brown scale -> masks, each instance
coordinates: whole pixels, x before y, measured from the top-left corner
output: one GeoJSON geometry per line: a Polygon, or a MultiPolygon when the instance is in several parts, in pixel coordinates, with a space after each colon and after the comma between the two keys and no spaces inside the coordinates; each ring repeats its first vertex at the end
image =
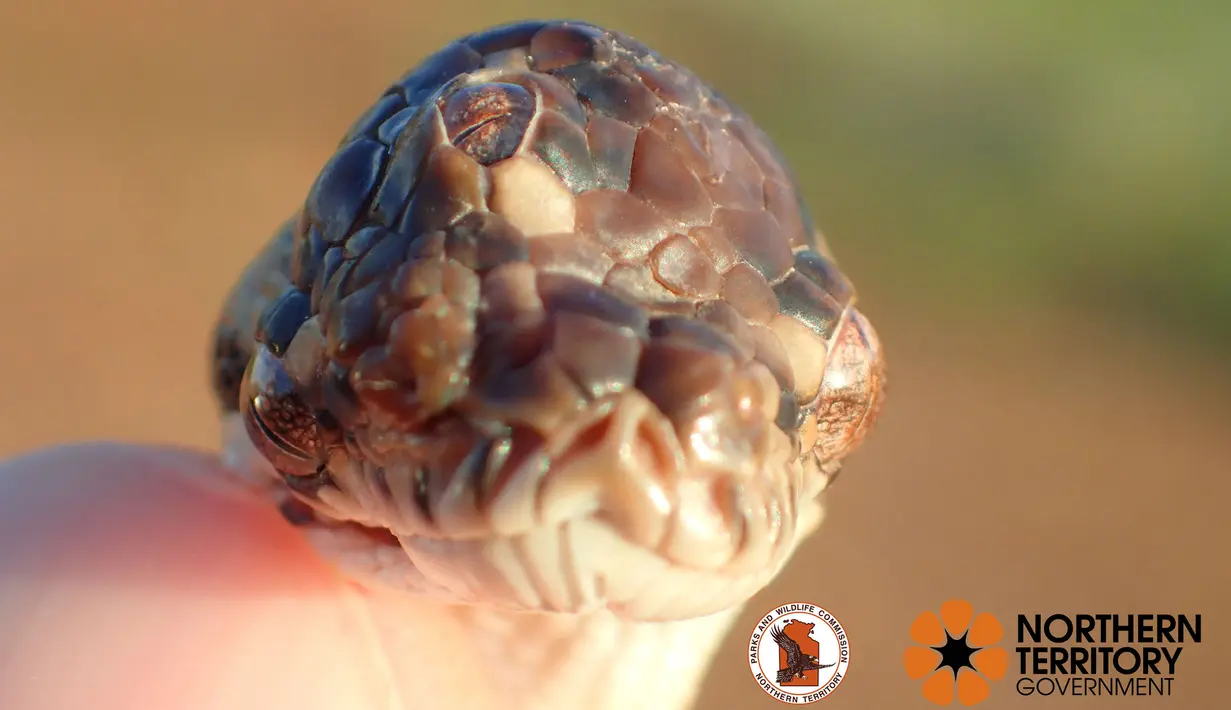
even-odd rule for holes
{"type": "Polygon", "coordinates": [[[655,277],[667,288],[681,296],[705,299],[716,297],[722,285],[722,278],[713,264],[696,245],[683,235],[675,234],[662,242],[651,252],[650,257],[655,277]]]}
{"type": "MultiPolygon", "coordinates": [[[[327,359],[301,387],[339,427],[382,426],[413,432],[455,421],[442,431],[490,431],[515,458],[574,413],[601,399],[636,386],[674,422],[682,438],[706,415],[739,447],[765,444],[753,420],[760,416],[797,438],[800,426],[816,426],[833,455],[857,434],[870,406],[866,384],[882,375],[866,371],[855,384],[819,382],[826,353],[860,338],[858,327],[842,327],[854,293],[814,231],[793,179],[770,140],[742,113],[711,92],[695,75],[625,36],[578,22],[515,25],[464,38],[434,54],[396,83],[353,127],[316,182],[281,252],[319,327],[327,359]],[[816,389],[831,400],[816,412],[816,389]]],[[[294,332],[303,316],[276,316],[269,326],[294,332]]],[[[293,393],[278,391],[287,410],[303,410],[293,393]]],[[[220,362],[236,361],[235,353],[220,347],[220,362]]]]}
{"type": "Polygon", "coordinates": [[[631,302],[654,303],[657,311],[667,313],[685,313],[693,309],[692,303],[679,300],[679,294],[674,293],[657,279],[649,265],[639,264],[616,263],[603,281],[603,285],[608,286],[631,302]]]}
{"type": "Polygon", "coordinates": [[[583,127],[558,111],[547,109],[540,113],[530,145],[530,151],[545,165],[552,170],[572,193],[576,194],[598,187],[598,176],[590,152],[587,135],[583,127]]]}

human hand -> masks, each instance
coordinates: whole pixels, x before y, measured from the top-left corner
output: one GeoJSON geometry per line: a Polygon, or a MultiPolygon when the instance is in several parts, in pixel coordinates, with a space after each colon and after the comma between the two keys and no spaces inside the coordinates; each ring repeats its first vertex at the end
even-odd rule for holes
{"type": "Polygon", "coordinates": [[[388,688],[373,657],[375,647],[351,590],[274,511],[224,486],[219,461],[207,454],[166,447],[93,443],[51,448],[0,462],[0,707],[12,710],[123,709],[195,710],[207,708],[246,710],[383,707],[381,692],[388,688]]]}

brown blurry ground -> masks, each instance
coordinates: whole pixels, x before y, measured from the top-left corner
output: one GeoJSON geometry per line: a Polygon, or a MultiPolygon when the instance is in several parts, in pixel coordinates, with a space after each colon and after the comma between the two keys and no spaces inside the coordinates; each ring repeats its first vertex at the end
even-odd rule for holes
{"type": "MultiPolygon", "coordinates": [[[[0,7],[0,219],[4,234],[0,289],[6,320],[0,358],[0,455],[73,439],[114,438],[214,446],[218,429],[206,385],[205,354],[210,322],[230,281],[274,226],[292,211],[350,120],[403,68],[452,35],[523,14],[559,14],[551,5],[477,12],[471,19],[397,3],[215,1],[192,7],[142,0],[103,4],[83,1],[0,7]]],[[[1185,346],[1188,338],[1149,324],[1136,333],[1066,308],[950,308],[890,277],[877,250],[859,244],[882,226],[875,216],[838,210],[840,230],[820,214],[837,254],[852,253],[856,279],[891,359],[891,395],[882,425],[832,491],[829,521],[778,582],[753,600],[703,693],[701,708],[776,707],[749,678],[741,649],[753,619],[779,603],[812,600],[835,612],[849,630],[854,658],[848,680],[822,707],[927,707],[899,665],[911,620],[954,596],[1008,620],[1017,612],[1171,612],[1204,614],[1206,639],[1184,651],[1172,697],[1148,700],[1150,707],[1214,707],[1222,698],[1221,670],[1229,660],[1226,501],[1231,494],[1231,378],[1216,352],[1185,346]]],[[[688,10],[678,8],[635,21],[626,14],[567,12],[624,27],[711,77],[734,71],[726,55],[707,61],[695,26],[678,38],[673,24],[688,10]]],[[[985,707],[1023,707],[1074,701],[1016,697],[1012,670],[985,707]]],[[[856,204],[892,203],[913,188],[928,190],[926,176],[901,178],[891,189],[856,204]]],[[[1117,707],[1129,701],[1085,699],[1081,706],[1117,707]]]]}

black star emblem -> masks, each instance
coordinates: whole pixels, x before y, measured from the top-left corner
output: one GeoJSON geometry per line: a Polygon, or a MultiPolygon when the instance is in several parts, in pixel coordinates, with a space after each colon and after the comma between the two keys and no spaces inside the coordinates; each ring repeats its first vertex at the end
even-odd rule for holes
{"type": "Polygon", "coordinates": [[[964,667],[976,670],[970,660],[973,653],[981,649],[970,646],[967,640],[968,633],[963,634],[961,638],[956,639],[946,631],[946,641],[943,645],[932,648],[941,654],[941,660],[935,670],[946,667],[951,669],[956,679],[960,669],[964,667]]]}

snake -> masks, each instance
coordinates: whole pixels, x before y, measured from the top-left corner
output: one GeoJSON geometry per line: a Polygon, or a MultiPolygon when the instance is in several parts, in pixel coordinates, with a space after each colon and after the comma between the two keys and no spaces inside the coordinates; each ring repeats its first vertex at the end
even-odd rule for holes
{"type": "Polygon", "coordinates": [[[374,639],[373,671],[382,679],[372,708],[684,708],[694,701],[721,640],[744,603],[773,579],[822,519],[821,495],[873,427],[883,406],[887,382],[881,343],[802,198],[799,184],[778,147],[750,116],[688,69],[622,32],[580,21],[523,21],[479,30],[442,46],[391,84],[346,132],[300,204],[252,259],[226,298],[214,331],[210,375],[222,417],[224,458],[236,481],[267,501],[354,587],[364,622],[350,632],[374,639]]]}

